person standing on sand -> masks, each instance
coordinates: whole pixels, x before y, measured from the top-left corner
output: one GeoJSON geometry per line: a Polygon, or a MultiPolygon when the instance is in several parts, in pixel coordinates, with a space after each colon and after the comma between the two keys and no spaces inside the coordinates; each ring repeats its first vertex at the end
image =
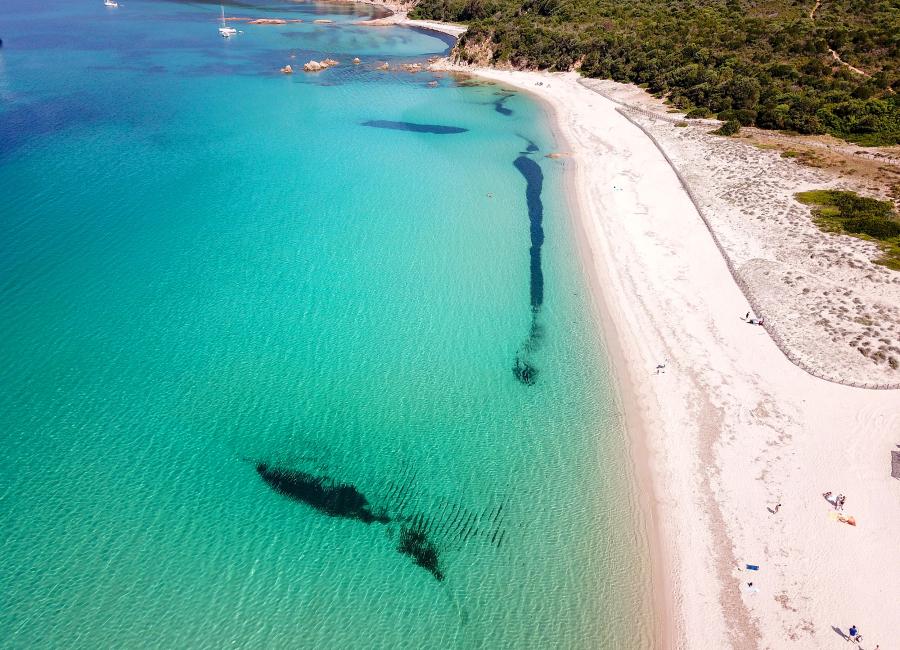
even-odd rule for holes
{"type": "Polygon", "coordinates": [[[855,641],[860,637],[857,627],[852,624],[848,631],[849,640],[855,641]]]}
{"type": "Polygon", "coordinates": [[[834,504],[834,506],[835,510],[839,510],[842,508],[843,502],[843,498],[844,498],[842,494],[838,494],[835,499],[834,504]]]}
{"type": "Polygon", "coordinates": [[[744,320],[749,320],[750,314],[750,312],[748,311],[745,316],[744,320]]]}

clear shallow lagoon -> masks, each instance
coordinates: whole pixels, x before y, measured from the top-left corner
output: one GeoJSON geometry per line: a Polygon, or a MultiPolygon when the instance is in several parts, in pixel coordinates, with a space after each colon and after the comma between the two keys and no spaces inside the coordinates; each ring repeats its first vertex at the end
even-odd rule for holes
{"type": "Polygon", "coordinates": [[[555,148],[541,108],[523,95],[430,74],[379,73],[377,63],[417,61],[445,51],[447,42],[416,30],[353,26],[373,10],[365,6],[281,3],[225,7],[229,16],[302,18],[303,24],[237,27],[245,32],[228,41],[216,35],[218,4],[133,0],[107,10],[100,1],[28,0],[0,7],[0,423],[0,637],[8,647],[640,647],[648,637],[644,535],[635,526],[625,438],[563,197],[563,162],[543,157],[555,148]],[[278,494],[256,474],[260,462],[353,486],[387,524],[330,516],[278,494]],[[513,163],[522,157],[541,166],[543,300],[534,314],[534,240],[524,174],[513,163]],[[443,580],[397,549],[406,530],[426,531],[443,580]],[[342,65],[315,75],[279,75],[279,67],[329,55],[342,65]],[[456,127],[454,134],[365,126],[369,121],[456,127]],[[517,380],[512,367],[523,353],[538,372],[531,387],[517,380]]]}

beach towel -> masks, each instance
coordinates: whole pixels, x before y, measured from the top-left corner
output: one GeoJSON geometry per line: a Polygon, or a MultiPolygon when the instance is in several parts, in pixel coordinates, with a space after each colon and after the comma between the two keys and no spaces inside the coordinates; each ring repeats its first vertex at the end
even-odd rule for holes
{"type": "Polygon", "coordinates": [[[838,521],[842,523],[846,523],[852,526],[856,526],[857,524],[855,517],[851,516],[845,516],[837,512],[832,511],[828,513],[829,518],[835,521],[838,521]]]}

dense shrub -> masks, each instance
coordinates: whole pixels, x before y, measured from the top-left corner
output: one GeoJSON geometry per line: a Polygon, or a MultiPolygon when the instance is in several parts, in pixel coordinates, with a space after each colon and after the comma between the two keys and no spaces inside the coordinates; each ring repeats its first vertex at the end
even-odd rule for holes
{"type": "Polygon", "coordinates": [[[714,133],[725,136],[732,136],[738,133],[741,127],[741,123],[736,120],[728,120],[718,129],[714,133]]]}
{"type": "Polygon", "coordinates": [[[712,113],[708,108],[700,106],[692,109],[688,111],[684,116],[688,119],[698,119],[711,117],[712,113]]]}
{"type": "Polygon", "coordinates": [[[813,206],[813,215],[817,224],[824,230],[864,237],[878,241],[886,253],[879,262],[891,268],[900,270],[900,218],[895,212],[890,202],[860,196],[853,192],[833,190],[817,190],[799,193],[795,196],[800,202],[813,206]]]}

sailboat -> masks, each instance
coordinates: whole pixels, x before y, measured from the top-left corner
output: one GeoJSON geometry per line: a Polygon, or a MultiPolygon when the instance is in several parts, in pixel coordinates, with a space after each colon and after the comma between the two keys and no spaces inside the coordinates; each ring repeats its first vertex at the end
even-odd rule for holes
{"type": "Polygon", "coordinates": [[[115,0],[104,0],[104,4],[106,7],[117,8],[119,3],[115,0]]]}
{"type": "Polygon", "coordinates": [[[221,4],[220,6],[221,12],[221,25],[218,30],[220,36],[224,38],[229,38],[237,34],[237,30],[235,28],[227,26],[225,19],[224,8],[221,4]]]}

